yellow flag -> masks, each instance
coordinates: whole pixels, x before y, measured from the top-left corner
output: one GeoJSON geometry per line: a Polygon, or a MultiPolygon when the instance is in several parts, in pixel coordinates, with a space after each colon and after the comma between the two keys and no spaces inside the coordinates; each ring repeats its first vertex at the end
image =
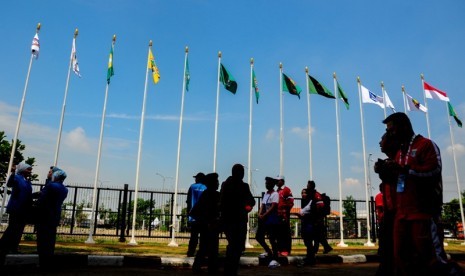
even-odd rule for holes
{"type": "Polygon", "coordinates": [[[153,81],[156,85],[159,82],[160,76],[158,68],[155,62],[154,56],[153,55],[151,49],[149,49],[148,65],[148,69],[151,69],[152,73],[153,81]]]}

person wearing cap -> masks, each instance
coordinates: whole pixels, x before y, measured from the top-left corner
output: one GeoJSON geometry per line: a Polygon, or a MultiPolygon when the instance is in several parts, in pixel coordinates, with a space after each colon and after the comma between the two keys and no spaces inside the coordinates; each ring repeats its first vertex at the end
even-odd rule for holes
{"type": "MultiPolygon", "coordinates": [[[[187,194],[187,198],[186,202],[187,204],[187,214],[189,214],[200,198],[200,197],[207,187],[204,185],[205,173],[199,172],[194,176],[195,182],[190,186],[187,194]]],[[[188,218],[188,224],[190,231],[190,237],[188,246],[187,257],[194,257],[197,246],[199,241],[199,237],[200,231],[199,225],[193,217],[189,215],[188,218]]]]}
{"type": "Polygon", "coordinates": [[[6,211],[9,215],[9,219],[8,226],[0,240],[0,265],[3,265],[6,254],[10,252],[16,252],[26,225],[28,216],[32,203],[32,186],[29,179],[32,172],[32,166],[25,163],[19,163],[16,167],[16,173],[11,174],[7,182],[7,187],[12,188],[11,195],[6,208],[6,211]]]}
{"type": "Polygon", "coordinates": [[[217,274],[219,269],[218,262],[219,238],[219,201],[220,193],[218,192],[219,182],[217,173],[210,173],[205,176],[204,182],[207,188],[202,194],[197,202],[190,212],[191,216],[195,218],[200,230],[200,240],[199,249],[196,254],[192,267],[193,273],[200,273],[202,265],[207,257],[208,261],[208,274],[217,274]]]}
{"type": "Polygon", "coordinates": [[[284,256],[288,256],[290,254],[292,245],[292,240],[290,224],[290,211],[294,205],[294,199],[291,191],[289,187],[285,186],[285,179],[283,175],[279,175],[277,178],[277,187],[278,187],[277,191],[279,195],[278,211],[278,215],[280,219],[280,222],[278,226],[278,248],[280,255],[284,256]]]}
{"type": "Polygon", "coordinates": [[[51,182],[48,182],[40,192],[37,204],[39,212],[37,226],[37,247],[39,258],[39,265],[42,270],[47,270],[52,268],[53,264],[53,258],[55,246],[57,228],[60,222],[61,218],[62,205],[68,194],[68,190],[63,183],[67,176],[67,174],[62,170],[57,167],[52,174],[51,182]]]}

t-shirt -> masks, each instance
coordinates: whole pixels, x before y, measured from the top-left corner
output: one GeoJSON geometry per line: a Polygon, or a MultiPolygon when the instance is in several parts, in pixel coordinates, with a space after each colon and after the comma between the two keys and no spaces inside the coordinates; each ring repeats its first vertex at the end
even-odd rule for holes
{"type": "Polygon", "coordinates": [[[267,192],[263,197],[262,202],[265,206],[265,212],[269,210],[271,207],[273,202],[274,203],[279,204],[279,194],[275,191],[274,190],[271,194],[267,192]]]}

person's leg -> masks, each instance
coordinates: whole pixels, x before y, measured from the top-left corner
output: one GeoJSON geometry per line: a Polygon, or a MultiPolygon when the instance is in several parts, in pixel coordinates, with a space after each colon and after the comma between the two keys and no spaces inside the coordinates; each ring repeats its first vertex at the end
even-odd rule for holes
{"type": "Polygon", "coordinates": [[[288,220],[286,224],[286,232],[285,249],[285,253],[286,251],[289,255],[291,254],[292,246],[292,236],[290,224],[290,220],[288,220]]]}
{"type": "Polygon", "coordinates": [[[245,241],[246,237],[247,227],[246,223],[234,222],[236,223],[229,223],[225,228],[225,234],[228,241],[226,252],[226,256],[224,270],[226,275],[237,275],[239,267],[239,263],[241,255],[245,245],[245,241]]]}
{"type": "Polygon", "coordinates": [[[271,256],[273,260],[278,260],[278,228],[276,224],[272,224],[274,225],[269,225],[268,230],[269,241],[271,245],[272,254],[271,256]]]}
{"type": "Polygon", "coordinates": [[[23,216],[15,214],[9,214],[9,221],[8,226],[0,240],[0,254],[6,255],[10,252],[14,252],[17,251],[25,226],[25,219],[23,216]]]}
{"type": "Polygon", "coordinates": [[[209,239],[208,235],[208,231],[207,227],[199,224],[196,226],[199,228],[197,228],[200,232],[200,236],[199,249],[196,253],[194,261],[192,268],[193,272],[200,272],[201,268],[207,254],[208,248],[209,239]]]}
{"type": "Polygon", "coordinates": [[[219,240],[219,235],[218,231],[215,227],[214,229],[209,229],[208,237],[209,241],[208,246],[208,254],[207,252],[208,260],[208,272],[211,273],[217,273],[219,268],[218,263],[219,240]]]}
{"type": "Polygon", "coordinates": [[[271,257],[273,253],[268,245],[265,240],[266,228],[266,226],[263,221],[262,223],[261,220],[258,224],[258,225],[255,237],[256,241],[260,244],[268,255],[270,257],[271,257]]]}
{"type": "Polygon", "coordinates": [[[54,252],[56,237],[56,227],[51,225],[43,224],[42,225],[38,225],[37,230],[37,247],[39,258],[39,265],[42,270],[51,270],[54,266],[53,260],[54,252]]]}
{"type": "Polygon", "coordinates": [[[302,223],[302,237],[304,241],[304,243],[306,247],[306,256],[304,262],[306,264],[311,265],[315,264],[315,255],[314,242],[315,236],[313,232],[314,231],[313,226],[311,223],[307,222],[306,223],[302,223]]]}
{"type": "Polygon", "coordinates": [[[414,269],[417,274],[415,275],[428,275],[435,267],[432,265],[436,263],[436,256],[433,242],[432,238],[431,225],[431,220],[416,220],[412,222],[412,228],[411,237],[414,243],[415,252],[414,256],[415,264],[414,262],[415,268],[414,269]]]}
{"type": "Polygon", "coordinates": [[[199,236],[200,232],[199,227],[197,222],[193,221],[194,222],[190,222],[190,237],[188,247],[187,255],[188,257],[192,257],[195,256],[196,249],[199,241],[199,236]]]}

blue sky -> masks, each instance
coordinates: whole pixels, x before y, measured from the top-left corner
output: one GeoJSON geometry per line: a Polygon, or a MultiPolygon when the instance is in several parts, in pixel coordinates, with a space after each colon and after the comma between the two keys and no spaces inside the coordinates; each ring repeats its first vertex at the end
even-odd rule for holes
{"type": "MultiPolygon", "coordinates": [[[[261,93],[260,103],[253,106],[253,189],[256,194],[264,190],[264,176],[276,176],[279,172],[279,62],[283,64],[284,72],[291,77],[305,90],[305,67],[309,66],[310,74],[333,91],[333,71],[350,100],[349,112],[340,103],[342,186],[343,195],[363,199],[365,195],[359,99],[356,79],[359,75],[363,85],[381,96],[381,80],[397,110],[403,111],[401,86],[405,85],[407,92],[424,104],[420,76],[422,72],[429,84],[447,92],[460,118],[465,119],[465,101],[462,79],[465,74],[463,1],[306,1],[206,1],[124,1],[29,1],[8,1],[2,4],[0,15],[1,56],[0,69],[0,129],[5,130],[9,139],[13,137],[30,57],[30,47],[37,23],[41,22],[39,59],[33,62],[19,137],[27,146],[25,155],[38,158],[36,170],[42,180],[53,161],[74,29],[80,29],[76,44],[82,78],[71,75],[58,165],[68,172],[68,183],[93,184],[94,180],[108,57],[112,36],[117,36],[114,54],[115,74],[110,83],[99,182],[111,186],[134,185],[140,122],[149,40],[153,40],[153,52],[162,77],[158,85],[149,84],[139,183],[143,189],[163,189],[162,174],[165,178],[165,190],[174,186],[185,46],[189,47],[191,82],[185,100],[179,187],[186,190],[197,171],[211,172],[213,165],[213,150],[216,98],[218,51],[223,53],[222,62],[239,83],[236,96],[221,88],[219,110],[217,168],[221,181],[227,178],[234,163],[247,164],[249,113],[250,58],[255,58],[255,69],[261,93]]],[[[313,174],[319,190],[338,198],[336,133],[334,101],[312,94],[311,104],[313,151],[313,174]]],[[[309,178],[306,95],[303,91],[301,99],[285,93],[284,98],[284,176],[296,196],[309,178]]],[[[445,199],[456,198],[457,191],[445,102],[428,100],[432,138],[442,150],[445,199]]],[[[378,141],[384,130],[382,109],[375,105],[363,104],[366,152],[373,154],[373,160],[384,157],[379,150],[378,141]]],[[[461,186],[465,185],[463,168],[465,131],[454,124],[453,129],[461,186]]],[[[409,113],[416,132],[427,135],[425,115],[418,113],[409,113]]],[[[374,172],[370,170],[375,195],[379,181],[374,172]]]]}

